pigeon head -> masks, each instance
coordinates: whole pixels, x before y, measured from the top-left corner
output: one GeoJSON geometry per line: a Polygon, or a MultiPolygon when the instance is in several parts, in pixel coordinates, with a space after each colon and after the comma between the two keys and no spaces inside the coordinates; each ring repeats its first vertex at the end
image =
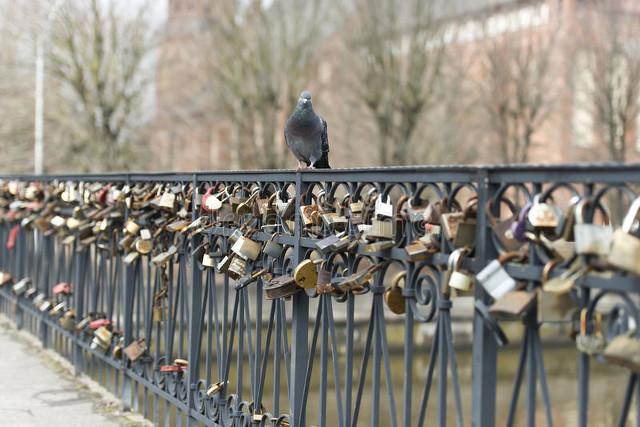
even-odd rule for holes
{"type": "Polygon", "coordinates": [[[310,91],[304,90],[300,95],[298,102],[298,107],[303,109],[312,108],[311,95],[310,91]]]}

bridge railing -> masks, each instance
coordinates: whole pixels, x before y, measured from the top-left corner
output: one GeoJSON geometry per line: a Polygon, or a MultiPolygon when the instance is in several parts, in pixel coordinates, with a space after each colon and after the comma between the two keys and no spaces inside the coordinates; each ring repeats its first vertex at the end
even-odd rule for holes
{"type": "Polygon", "coordinates": [[[639,165],[591,165],[583,166],[414,167],[292,172],[281,171],[4,177],[0,185],[0,309],[19,326],[37,335],[44,345],[68,357],[78,373],[87,373],[121,396],[125,404],[158,424],[299,426],[414,425],[534,425],[554,422],[553,390],[548,388],[540,326],[562,325],[572,333],[563,343],[576,347],[577,376],[574,390],[579,426],[588,425],[590,373],[594,359],[628,368],[628,384],[619,388],[617,418],[624,424],[638,386],[637,333],[640,250],[635,216],[640,178],[639,165]],[[472,325],[470,362],[458,363],[462,337],[453,334],[451,310],[467,306],[472,325]],[[519,346],[520,354],[510,390],[497,390],[498,356],[502,347],[519,346]],[[503,413],[496,410],[500,395],[510,400],[503,413]],[[523,393],[524,411],[516,410],[523,393]],[[430,325],[430,333],[423,335],[423,324],[430,325]]]}

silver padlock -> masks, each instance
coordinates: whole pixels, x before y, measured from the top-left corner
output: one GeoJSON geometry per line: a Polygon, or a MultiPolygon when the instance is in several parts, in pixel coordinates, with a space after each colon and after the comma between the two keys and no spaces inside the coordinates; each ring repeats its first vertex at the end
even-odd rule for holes
{"type": "Polygon", "coordinates": [[[476,278],[486,291],[496,300],[508,293],[516,288],[516,282],[507,272],[504,268],[505,263],[517,258],[522,257],[522,254],[513,252],[515,253],[508,253],[495,260],[491,261],[487,266],[477,273],[476,278]]]}
{"type": "Polygon", "coordinates": [[[640,198],[636,198],[625,217],[621,228],[615,231],[612,237],[610,249],[607,256],[609,264],[625,271],[640,275],[640,239],[631,233],[634,224],[636,223],[637,217],[640,212],[640,198]]]}
{"type": "Polygon", "coordinates": [[[613,231],[610,225],[600,225],[584,223],[585,213],[585,208],[588,204],[588,200],[580,200],[576,208],[576,223],[574,226],[575,248],[577,254],[584,255],[592,255],[607,256],[613,235],[613,231]]]}
{"type": "Polygon", "coordinates": [[[387,196],[386,201],[382,201],[382,197],[380,196],[376,198],[375,204],[375,208],[374,212],[376,217],[388,218],[392,218],[394,209],[389,196],[387,196]]]}
{"type": "Polygon", "coordinates": [[[467,291],[473,286],[473,276],[462,271],[461,267],[464,256],[466,253],[466,249],[460,248],[453,251],[448,258],[449,277],[448,284],[449,287],[462,291],[467,291]]]}

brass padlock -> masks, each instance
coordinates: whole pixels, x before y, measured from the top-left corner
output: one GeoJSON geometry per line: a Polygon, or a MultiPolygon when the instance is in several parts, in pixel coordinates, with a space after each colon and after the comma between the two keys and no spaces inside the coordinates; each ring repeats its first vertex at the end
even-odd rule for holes
{"type": "Polygon", "coordinates": [[[368,253],[372,253],[381,252],[389,250],[395,246],[395,241],[391,240],[384,240],[365,244],[363,248],[363,252],[368,253]]]}
{"type": "Polygon", "coordinates": [[[405,246],[405,251],[408,257],[413,261],[418,261],[427,259],[430,252],[425,244],[421,241],[415,241],[405,246]]]}
{"type": "Polygon", "coordinates": [[[129,235],[133,236],[137,236],[140,230],[140,226],[132,219],[129,219],[125,224],[125,230],[129,235]]]}
{"type": "Polygon", "coordinates": [[[334,231],[342,231],[346,228],[348,221],[346,217],[333,212],[328,212],[330,213],[325,213],[321,214],[322,222],[330,229],[334,231]]]}
{"type": "Polygon", "coordinates": [[[370,237],[385,239],[393,239],[395,236],[394,225],[393,221],[389,220],[385,220],[373,219],[371,229],[367,232],[367,236],[370,237]]]}
{"type": "Polygon", "coordinates": [[[566,294],[574,287],[576,280],[588,273],[589,269],[581,265],[579,261],[576,261],[566,270],[558,276],[554,277],[542,284],[542,291],[560,295],[562,294],[566,294]]]}
{"type": "Polygon", "coordinates": [[[214,383],[207,389],[206,394],[210,397],[221,392],[223,390],[224,386],[224,382],[220,381],[215,383],[214,383]]]}
{"type": "Polygon", "coordinates": [[[550,279],[551,272],[561,261],[556,259],[550,261],[544,266],[540,282],[541,286],[538,290],[538,319],[540,323],[559,322],[564,322],[576,308],[576,304],[569,293],[553,293],[544,291],[544,286],[550,279]]]}
{"type": "Polygon", "coordinates": [[[216,266],[216,264],[215,260],[210,253],[205,253],[203,256],[201,264],[205,267],[212,268],[216,266]]]}
{"type": "Polygon", "coordinates": [[[158,204],[159,207],[165,210],[172,212],[175,210],[176,202],[176,198],[175,194],[169,191],[165,191],[162,195],[158,204]]]}
{"type": "Polygon", "coordinates": [[[300,207],[301,218],[304,226],[309,226],[315,224],[319,224],[320,221],[319,216],[319,209],[317,205],[313,204],[314,205],[304,205],[300,207]]]}
{"type": "Polygon", "coordinates": [[[71,309],[63,313],[59,320],[59,324],[60,324],[62,328],[68,331],[73,331],[75,327],[75,311],[71,309]]]}
{"type": "Polygon", "coordinates": [[[406,309],[406,303],[405,298],[402,293],[402,288],[400,285],[400,283],[406,280],[406,271],[402,271],[395,275],[392,281],[391,286],[385,290],[384,294],[384,298],[387,305],[392,313],[400,315],[405,313],[406,309]]]}
{"type": "Polygon", "coordinates": [[[302,288],[309,289],[315,288],[317,283],[318,275],[316,265],[323,260],[317,260],[305,259],[295,268],[293,277],[297,285],[302,288]]]}
{"type": "Polygon", "coordinates": [[[10,273],[6,272],[0,272],[0,287],[4,286],[8,284],[12,283],[13,279],[12,275],[10,273]]]}
{"type": "Polygon", "coordinates": [[[115,359],[121,359],[122,357],[124,345],[124,337],[119,337],[114,347],[113,346],[112,354],[115,359]]]}
{"type": "Polygon", "coordinates": [[[475,242],[476,226],[476,221],[474,211],[477,201],[475,198],[468,203],[466,208],[461,212],[456,212],[444,213],[440,215],[441,225],[442,231],[445,237],[456,247],[473,246],[475,242]]]}

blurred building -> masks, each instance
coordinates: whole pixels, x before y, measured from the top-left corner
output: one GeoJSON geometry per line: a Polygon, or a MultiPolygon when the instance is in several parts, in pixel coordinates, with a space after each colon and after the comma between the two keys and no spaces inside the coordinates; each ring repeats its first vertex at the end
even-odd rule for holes
{"type": "MultiPolygon", "coordinates": [[[[154,151],[152,169],[187,170],[227,169],[231,167],[228,146],[232,130],[224,111],[216,111],[214,101],[202,95],[210,81],[210,69],[204,65],[215,56],[215,44],[211,44],[208,23],[210,10],[207,6],[210,0],[169,0],[167,30],[161,44],[156,86],[157,94],[157,111],[153,129],[152,144],[154,151]]],[[[554,37],[557,43],[565,43],[574,36],[575,20],[584,8],[590,7],[590,1],[576,0],[456,0],[448,3],[448,8],[436,11],[443,25],[452,29],[456,35],[448,40],[455,55],[468,58],[472,65],[476,50],[487,37],[517,37],[526,32],[528,37],[554,37]]],[[[558,95],[549,117],[535,134],[529,157],[530,162],[550,162],[605,161],[610,159],[593,119],[594,112],[583,106],[589,82],[585,80],[584,68],[560,48],[551,58],[552,62],[548,69],[558,95]]],[[[362,109],[342,96],[350,82],[343,71],[340,55],[341,34],[353,16],[324,27],[323,48],[318,50],[314,74],[308,86],[314,94],[314,105],[329,123],[333,167],[376,165],[375,150],[363,150],[361,145],[371,138],[373,129],[366,127],[362,109]]],[[[456,146],[447,140],[444,144],[448,162],[470,161],[480,163],[495,163],[497,158],[491,135],[485,131],[483,140],[475,140],[474,128],[483,125],[470,119],[452,125],[469,131],[470,139],[461,142],[457,150],[473,153],[473,159],[457,157],[456,146]]],[[[636,129],[640,121],[625,124],[629,129],[629,160],[637,159],[640,142],[636,129]]],[[[638,4],[618,1],[621,13],[640,13],[638,4]]],[[[349,5],[353,0],[340,3],[342,12],[352,10],[349,5]]],[[[479,73],[481,68],[470,65],[470,71],[479,73]]],[[[449,120],[444,110],[442,120],[449,120]]]]}

